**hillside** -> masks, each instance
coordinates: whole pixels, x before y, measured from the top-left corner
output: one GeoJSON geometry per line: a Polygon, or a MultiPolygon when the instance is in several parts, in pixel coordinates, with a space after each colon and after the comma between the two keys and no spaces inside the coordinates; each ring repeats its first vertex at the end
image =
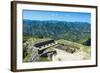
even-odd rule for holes
{"type": "Polygon", "coordinates": [[[90,48],[92,47],[88,46],[85,46],[81,44],[78,44],[78,43],[65,40],[61,39],[56,41],[58,43],[54,45],[45,49],[43,52],[43,53],[47,54],[44,52],[50,52],[55,51],[56,53],[57,54],[53,54],[50,56],[41,56],[35,61],[36,60],[32,61],[31,60],[32,55],[36,55],[35,47],[34,50],[31,50],[31,49],[35,43],[39,42],[40,41],[44,41],[49,39],[50,38],[42,39],[36,39],[32,37],[28,39],[27,38],[27,42],[25,42],[23,46],[24,46],[23,51],[24,49],[23,56],[24,54],[23,61],[24,62],[38,62],[53,61],[72,61],[85,60],[89,60],[91,57],[91,49],[90,48]]]}
{"type": "Polygon", "coordinates": [[[26,36],[32,36],[38,38],[48,38],[48,37],[52,39],[57,40],[62,39],[71,41],[79,43],[86,45],[88,45],[83,42],[85,42],[89,39],[91,39],[90,36],[90,32],[91,34],[90,29],[91,25],[89,23],[83,22],[73,22],[59,21],[55,21],[51,20],[47,21],[31,20],[23,20],[23,35],[26,36]]]}

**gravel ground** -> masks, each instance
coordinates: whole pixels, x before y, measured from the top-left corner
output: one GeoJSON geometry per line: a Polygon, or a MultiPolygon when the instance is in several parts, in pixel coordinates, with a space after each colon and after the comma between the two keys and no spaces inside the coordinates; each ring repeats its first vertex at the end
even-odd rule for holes
{"type": "Polygon", "coordinates": [[[63,50],[58,49],[54,49],[57,51],[57,55],[53,56],[53,61],[69,61],[82,60],[86,57],[86,53],[81,51],[76,52],[72,54],[67,52],[63,50]]]}

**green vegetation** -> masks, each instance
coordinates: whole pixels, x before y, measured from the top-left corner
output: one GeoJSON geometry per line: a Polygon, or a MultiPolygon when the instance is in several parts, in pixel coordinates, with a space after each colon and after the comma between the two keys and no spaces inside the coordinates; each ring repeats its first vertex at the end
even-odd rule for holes
{"type": "Polygon", "coordinates": [[[32,36],[30,37],[34,36],[33,37],[42,39],[45,38],[50,38],[56,40],[62,39],[71,41],[76,42],[82,44],[90,38],[91,39],[90,29],[91,25],[89,23],[81,22],[72,22],[58,21],[43,21],[29,20],[23,20],[24,25],[23,26],[23,35],[28,37],[32,36]]]}
{"type": "MultiPolygon", "coordinates": [[[[73,22],[57,21],[43,21],[23,20],[23,24],[24,22],[23,27],[23,61],[25,62],[29,62],[29,61],[31,57],[31,53],[35,54],[32,52],[31,51],[31,46],[32,48],[34,44],[40,42],[45,41],[51,39],[55,40],[58,44],[61,44],[65,46],[65,50],[66,48],[70,48],[71,47],[76,49],[76,47],[78,51],[74,54],[77,56],[80,55],[84,56],[81,58],[85,60],[90,58],[91,51],[90,47],[91,49],[90,45],[91,47],[91,34],[90,29],[91,25],[89,23],[81,22],[73,22]]],[[[50,61],[52,60],[47,58],[49,57],[40,57],[36,62],[46,61],[50,61]]],[[[52,47],[48,47],[45,51],[55,51],[53,50],[57,49],[59,48],[55,48],[53,45],[52,47]]],[[[61,60],[61,58],[58,59],[61,60]]]]}
{"type": "Polygon", "coordinates": [[[43,62],[47,61],[51,61],[53,60],[49,60],[48,57],[40,57],[38,61],[36,62],[43,62]]]}
{"type": "MultiPolygon", "coordinates": [[[[56,41],[58,44],[56,45],[63,44],[65,46],[66,49],[69,47],[70,48],[70,47],[75,48],[77,50],[75,51],[76,56],[81,56],[82,55],[83,57],[82,57],[82,60],[87,60],[87,59],[90,59],[91,49],[90,49],[91,47],[90,46],[86,46],[75,42],[72,42],[67,40],[61,39],[56,41]]],[[[26,48],[25,45],[24,46],[25,48],[23,48],[25,50],[26,49],[26,51],[22,53],[25,54],[28,53],[27,55],[24,56],[24,58],[23,58],[23,62],[29,62],[31,57],[31,52],[29,54],[28,51],[32,45],[29,45],[26,48]]],[[[37,41],[40,41],[41,39],[38,38],[34,38],[34,37],[29,37],[29,39],[27,39],[27,41],[26,41],[28,44],[31,44],[31,42],[33,42],[33,44],[36,43],[37,41]],[[31,40],[30,40],[31,39],[31,40]],[[30,40],[30,41],[29,40],[30,40]]],[[[34,62],[45,62],[45,61],[52,61],[52,59],[50,59],[48,57],[44,57],[42,56],[42,57],[39,57],[39,59],[34,62]]],[[[54,47],[57,45],[46,48],[45,52],[57,50],[55,50],[60,48],[54,47]]],[[[48,40],[48,39],[42,39],[42,40],[48,40]]],[[[58,58],[60,62],[61,58],[58,58]]],[[[72,55],[74,55],[74,53],[71,53],[72,55]]],[[[66,51],[66,53],[70,53],[66,51]]],[[[59,53],[56,53],[59,54],[59,53]]]]}

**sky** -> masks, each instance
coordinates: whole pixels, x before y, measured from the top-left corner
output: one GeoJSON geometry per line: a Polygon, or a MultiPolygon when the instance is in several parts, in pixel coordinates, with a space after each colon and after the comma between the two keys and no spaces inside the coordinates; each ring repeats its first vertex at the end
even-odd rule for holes
{"type": "Polygon", "coordinates": [[[42,20],[40,21],[49,20],[53,20],[62,21],[75,22],[86,22],[91,23],[91,13],[75,12],[66,12],[52,11],[44,11],[30,10],[23,10],[23,19],[34,20],[42,20]]]}

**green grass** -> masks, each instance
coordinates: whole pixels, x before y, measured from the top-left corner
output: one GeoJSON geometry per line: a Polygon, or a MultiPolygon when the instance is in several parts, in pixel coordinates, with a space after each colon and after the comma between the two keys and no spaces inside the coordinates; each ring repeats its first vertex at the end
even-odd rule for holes
{"type": "Polygon", "coordinates": [[[36,62],[41,62],[50,61],[52,61],[47,58],[49,57],[40,57],[38,61],[36,62]]]}
{"type": "MultiPolygon", "coordinates": [[[[62,39],[58,40],[57,41],[56,39],[57,43],[67,45],[74,48],[78,48],[80,52],[81,51],[82,51],[88,54],[85,56],[89,56],[87,55],[90,54],[91,50],[91,47],[89,46],[87,46],[74,42],[62,39]]],[[[41,38],[43,39],[39,38],[36,38],[32,36],[25,36],[24,35],[23,40],[27,40],[25,41],[29,43],[27,49],[25,53],[27,52],[30,47],[33,47],[31,46],[37,42],[45,41],[46,40],[51,39],[49,38],[41,38]]],[[[23,60],[23,62],[29,62],[31,55],[31,53],[28,53],[28,56],[27,54],[23,60]]],[[[52,60],[50,60],[46,57],[40,57],[38,61],[36,62],[50,61],[52,60]]],[[[55,50],[53,46],[48,48],[47,47],[47,51],[54,51],[55,50]]],[[[82,59],[86,59],[89,58],[89,57],[85,57],[82,59]]],[[[24,44],[23,47],[25,47],[24,44]]]]}
{"type": "Polygon", "coordinates": [[[90,53],[91,49],[91,47],[90,46],[86,46],[78,43],[65,40],[62,39],[57,41],[58,43],[67,45],[74,48],[77,48],[81,51],[83,51],[87,53],[90,53]]]}

